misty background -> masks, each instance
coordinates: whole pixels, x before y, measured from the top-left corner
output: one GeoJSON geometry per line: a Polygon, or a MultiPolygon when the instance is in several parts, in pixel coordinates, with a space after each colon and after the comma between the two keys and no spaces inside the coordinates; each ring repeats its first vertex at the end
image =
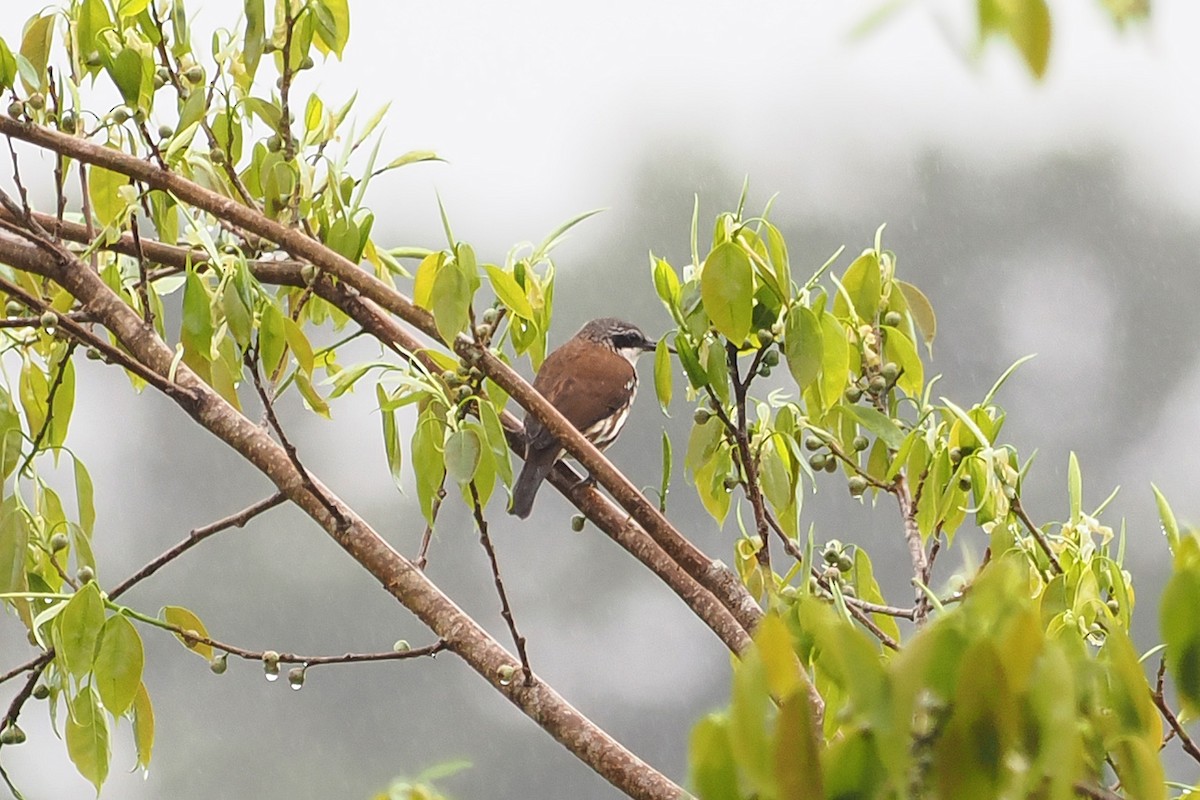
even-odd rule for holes
{"type": "MultiPolygon", "coordinates": [[[[1038,522],[1065,518],[1067,453],[1081,458],[1087,511],[1123,485],[1103,520],[1128,523],[1127,567],[1138,581],[1138,646],[1156,644],[1156,605],[1170,563],[1149,487],[1155,481],[1182,519],[1200,520],[1197,357],[1200,231],[1199,5],[1182,0],[1156,2],[1150,23],[1117,31],[1098,3],[1053,3],[1055,35],[1046,81],[1035,84],[1011,48],[994,41],[975,58],[971,1],[916,2],[864,39],[850,36],[876,3],[623,1],[589,6],[538,0],[441,4],[354,0],[347,57],[304,74],[296,96],[314,90],[335,107],[358,90],[358,118],[390,101],[383,156],[431,148],[450,163],[411,165],[374,182],[375,240],[385,246],[443,244],[434,191],[440,193],[458,236],[492,262],[584,210],[609,209],[576,229],[556,253],[555,345],[593,316],[622,315],[657,337],[671,322],[651,290],[647,252],[686,264],[693,197],[699,194],[702,242],[715,214],[733,207],[746,177],[754,213],[777,191],[772,218],[786,234],[799,280],[844,244],[839,272],[885,222],[884,244],[898,254],[900,275],[926,291],[938,315],[939,333],[927,374],[944,374],[938,392],[961,404],[975,403],[1014,359],[1035,352],[998,396],[1009,416],[1001,439],[1036,457],[1024,503],[1038,522]]],[[[370,797],[393,779],[459,757],[474,766],[440,783],[454,797],[612,798],[611,789],[449,654],[410,662],[314,668],[300,693],[263,679],[261,667],[234,659],[220,678],[171,638],[148,629],[146,677],[157,715],[157,741],[148,781],[124,770],[135,763],[127,724],[116,729],[109,798],[370,797]]],[[[567,502],[545,490],[527,523],[506,517],[499,496],[489,509],[502,569],[534,669],[573,704],[650,763],[682,782],[690,726],[728,699],[729,657],[718,640],[652,575],[593,529],[571,534],[567,502]]],[[[169,603],[191,607],[218,639],[251,648],[318,654],[387,650],[398,637],[422,645],[433,638],[301,514],[284,508],[207,542],[124,598],[145,612],[169,603]]],[[[110,586],[196,528],[271,493],[268,482],[159,395],[136,396],[119,372],[82,361],[70,444],[90,468],[97,487],[99,580],[110,586]]],[[[281,405],[285,424],[305,463],[404,553],[415,555],[423,527],[412,489],[399,495],[388,478],[372,392],[367,386],[335,403],[332,423],[310,417],[291,393],[281,405]]],[[[841,477],[822,476],[804,511],[818,538],[858,542],[870,552],[890,600],[906,603],[910,571],[895,508],[850,502],[841,477]]],[[[465,510],[449,502],[439,519],[428,571],[433,581],[507,644],[484,554],[465,510]]],[[[3,754],[8,773],[30,798],[88,798],[93,789],[75,773],[40,704],[31,701],[21,719],[30,741],[3,754]]],[[[645,363],[643,390],[623,437],[608,453],[638,484],[657,485],[664,427],[682,455],[691,416],[678,379],[670,419],[658,413],[645,363]]],[[[707,553],[731,562],[735,522],[717,532],[676,467],[669,516],[707,553]]],[[[237,0],[194,0],[197,52],[207,52],[208,32],[241,13],[237,0]]],[[[11,44],[42,1],[6,0],[0,34],[11,44]]],[[[0,627],[0,670],[28,656],[24,635],[11,619],[0,627]]],[[[978,556],[985,539],[965,524],[957,540],[978,556]]],[[[938,562],[938,582],[963,563],[958,549],[938,562]]],[[[343,364],[378,354],[365,345],[344,355],[343,364]]]]}

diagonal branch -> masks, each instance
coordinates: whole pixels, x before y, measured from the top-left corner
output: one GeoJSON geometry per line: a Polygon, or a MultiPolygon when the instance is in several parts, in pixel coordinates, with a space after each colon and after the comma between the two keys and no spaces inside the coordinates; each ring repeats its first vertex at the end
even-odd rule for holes
{"type": "MultiPolygon", "coordinates": [[[[346,524],[342,525],[309,490],[287,454],[264,430],[242,415],[182,363],[174,369],[175,382],[193,398],[190,403],[178,394],[169,395],[185,412],[265,474],[291,502],[308,514],[352,557],[482,677],[581,760],[622,791],[636,798],[675,799],[684,791],[624,747],[571,706],[544,681],[501,683],[503,670],[519,670],[520,663],[337,496],[314,479],[316,486],[338,509],[346,524]]],[[[55,259],[34,245],[0,233],[0,262],[49,276],[65,288],[118,339],[131,356],[161,378],[171,373],[175,353],[140,317],[83,264],[64,250],[55,259]]]]}

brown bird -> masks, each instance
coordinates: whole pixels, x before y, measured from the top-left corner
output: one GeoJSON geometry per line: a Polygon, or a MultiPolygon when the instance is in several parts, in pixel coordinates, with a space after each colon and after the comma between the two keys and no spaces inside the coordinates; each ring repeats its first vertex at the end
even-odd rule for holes
{"type": "MultiPolygon", "coordinates": [[[[613,442],[623,427],[637,391],[638,377],[634,366],[639,355],[656,347],[637,326],[612,318],[600,318],[587,323],[577,334],[547,357],[536,375],[533,386],[596,447],[603,450],[613,442]]],[[[526,446],[525,463],[515,486],[510,513],[525,519],[530,514],[536,493],[563,451],[561,444],[537,419],[527,414],[524,423],[526,446]]]]}

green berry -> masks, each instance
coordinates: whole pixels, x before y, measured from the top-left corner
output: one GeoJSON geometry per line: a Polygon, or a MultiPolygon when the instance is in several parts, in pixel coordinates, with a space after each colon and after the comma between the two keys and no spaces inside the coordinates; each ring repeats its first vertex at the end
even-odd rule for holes
{"type": "Polygon", "coordinates": [[[832,473],[836,472],[838,465],[837,459],[831,455],[825,461],[824,468],[827,473],[832,473]]]}
{"type": "Polygon", "coordinates": [[[586,517],[582,514],[574,514],[571,519],[571,530],[577,533],[583,531],[586,524],[586,517]]]}
{"type": "Polygon", "coordinates": [[[883,325],[890,327],[896,327],[900,325],[903,319],[902,315],[898,312],[894,311],[888,311],[883,318],[883,325]]]}
{"type": "Polygon", "coordinates": [[[958,487],[963,491],[969,491],[972,487],[972,482],[970,477],[966,475],[961,475],[958,480],[958,487]]]}
{"type": "Polygon", "coordinates": [[[9,104],[7,111],[10,117],[19,120],[24,117],[24,104],[19,101],[14,101],[9,104]]]}
{"type": "Polygon", "coordinates": [[[766,378],[771,376],[772,370],[770,366],[765,363],[763,363],[759,370],[759,376],[766,378]]]}
{"type": "Polygon", "coordinates": [[[319,276],[319,269],[313,264],[304,264],[301,269],[301,277],[306,286],[311,286],[316,282],[319,276]]]}
{"type": "Polygon", "coordinates": [[[888,381],[883,375],[876,375],[869,380],[868,389],[872,394],[879,395],[886,391],[888,385],[888,381]]]}
{"type": "Polygon", "coordinates": [[[828,564],[832,565],[836,564],[841,555],[843,548],[839,540],[832,540],[826,544],[822,554],[822,559],[828,564]]]}
{"type": "Polygon", "coordinates": [[[844,397],[848,403],[856,403],[861,399],[863,392],[861,388],[855,385],[850,385],[844,392],[844,397]]]}
{"type": "Polygon", "coordinates": [[[0,745],[20,745],[26,741],[26,736],[22,729],[14,723],[12,723],[0,733],[0,745]]]}
{"type": "Polygon", "coordinates": [[[74,112],[70,111],[66,111],[61,116],[59,120],[59,129],[65,133],[76,133],[78,121],[74,112]]]}
{"type": "Polygon", "coordinates": [[[30,107],[36,110],[42,110],[45,106],[45,97],[41,93],[35,92],[29,96],[27,102],[30,107]]]}
{"type": "Polygon", "coordinates": [[[819,437],[813,434],[809,434],[804,440],[804,447],[810,451],[814,451],[820,449],[824,445],[824,441],[819,437]]]}
{"type": "Polygon", "coordinates": [[[84,61],[85,65],[89,67],[99,67],[102,63],[102,59],[100,53],[97,51],[90,51],[87,55],[84,61]]]}
{"type": "Polygon", "coordinates": [[[66,549],[69,545],[69,538],[66,533],[58,532],[51,536],[49,543],[51,551],[56,553],[66,549]]]}
{"type": "Polygon", "coordinates": [[[90,360],[97,361],[103,360],[103,356],[100,351],[94,348],[88,348],[85,352],[86,357],[90,360]]]}
{"type": "Polygon", "coordinates": [[[114,122],[118,124],[122,124],[129,120],[130,116],[131,116],[129,110],[124,106],[119,106],[111,112],[111,117],[114,122]]]}
{"type": "Polygon", "coordinates": [[[43,700],[50,696],[50,689],[45,683],[37,683],[32,692],[32,698],[39,700],[43,700]]]}
{"type": "Polygon", "coordinates": [[[504,664],[497,668],[497,677],[500,684],[506,686],[511,683],[515,674],[516,670],[512,665],[504,664]]]}
{"type": "Polygon", "coordinates": [[[76,574],[76,579],[81,585],[89,583],[95,580],[95,575],[94,571],[91,567],[84,565],[79,568],[76,574]]]}
{"type": "Polygon", "coordinates": [[[867,479],[860,475],[853,475],[848,480],[848,488],[852,496],[860,496],[866,491],[868,484],[867,479]]]}
{"type": "Polygon", "coordinates": [[[6,316],[11,317],[17,317],[21,316],[24,310],[24,306],[16,300],[10,300],[6,305],[6,316]]]}
{"type": "Polygon", "coordinates": [[[959,448],[955,447],[950,449],[949,454],[949,460],[952,465],[956,465],[960,463],[963,457],[963,451],[959,448]]]}
{"type": "Polygon", "coordinates": [[[288,673],[288,682],[293,689],[299,689],[303,686],[305,679],[305,668],[301,666],[290,669],[288,673]]]}
{"type": "Polygon", "coordinates": [[[166,81],[164,78],[157,74],[152,77],[152,85],[155,90],[162,88],[165,85],[166,81]]]}
{"type": "Polygon", "coordinates": [[[393,652],[400,653],[408,652],[412,649],[410,644],[407,640],[401,639],[395,642],[393,646],[393,652]]]}
{"type": "Polygon", "coordinates": [[[483,323],[490,325],[494,325],[498,319],[500,313],[494,308],[488,308],[483,313],[481,318],[483,323]]]}
{"type": "Polygon", "coordinates": [[[277,665],[280,659],[280,655],[277,651],[271,650],[263,651],[261,658],[264,664],[273,664],[277,665]]]}
{"type": "Polygon", "coordinates": [[[778,365],[780,361],[780,356],[779,351],[775,349],[771,349],[766,351],[763,355],[762,362],[770,367],[774,367],[778,365]]]}
{"type": "Polygon", "coordinates": [[[277,152],[281,150],[283,146],[283,140],[279,135],[274,134],[268,138],[266,144],[267,149],[272,152],[277,152]]]}
{"type": "Polygon", "coordinates": [[[140,107],[134,110],[133,117],[134,121],[139,125],[145,123],[147,119],[147,114],[145,110],[140,107]]]}
{"type": "Polygon", "coordinates": [[[844,552],[842,552],[837,560],[836,565],[843,574],[853,572],[854,565],[854,561],[849,555],[844,552]]]}
{"type": "Polygon", "coordinates": [[[894,382],[900,373],[900,366],[893,362],[888,362],[883,365],[880,375],[890,383],[894,382]]]}
{"type": "Polygon", "coordinates": [[[735,475],[726,475],[723,481],[723,485],[726,491],[733,491],[739,484],[739,478],[735,475]]]}
{"type": "Polygon", "coordinates": [[[858,435],[852,439],[851,445],[854,451],[859,452],[866,450],[869,446],[869,441],[866,436],[858,435]]]}
{"type": "Polygon", "coordinates": [[[492,325],[486,323],[482,323],[476,326],[475,332],[477,339],[486,340],[491,336],[493,330],[492,325]]]}
{"type": "Polygon", "coordinates": [[[213,148],[210,152],[210,160],[215,165],[224,165],[227,160],[226,155],[224,150],[220,148],[213,148]]]}
{"type": "Polygon", "coordinates": [[[159,127],[158,130],[159,137],[164,139],[169,138],[174,135],[175,131],[172,126],[164,124],[159,127]]]}
{"type": "Polygon", "coordinates": [[[202,67],[195,65],[184,71],[184,76],[186,80],[192,83],[198,83],[204,79],[204,73],[202,67]]]}
{"type": "Polygon", "coordinates": [[[39,319],[39,324],[44,331],[49,332],[58,324],[58,317],[56,313],[51,310],[44,311],[39,319]]]}
{"type": "Polygon", "coordinates": [[[815,453],[809,457],[809,461],[810,467],[814,470],[819,471],[825,468],[827,461],[827,456],[823,453],[815,453]]]}
{"type": "Polygon", "coordinates": [[[693,417],[695,423],[699,425],[704,425],[711,419],[712,415],[708,409],[701,407],[695,410],[693,417]]]}
{"type": "Polygon", "coordinates": [[[761,345],[765,347],[768,346],[774,342],[774,335],[769,329],[761,329],[757,331],[757,337],[761,345]]]}
{"type": "Polygon", "coordinates": [[[312,57],[306,55],[301,62],[300,66],[300,70],[307,70],[311,69],[316,65],[312,57]]]}
{"type": "Polygon", "coordinates": [[[219,653],[212,658],[209,665],[211,673],[218,675],[224,674],[227,670],[228,661],[227,660],[227,653],[219,653]]]}

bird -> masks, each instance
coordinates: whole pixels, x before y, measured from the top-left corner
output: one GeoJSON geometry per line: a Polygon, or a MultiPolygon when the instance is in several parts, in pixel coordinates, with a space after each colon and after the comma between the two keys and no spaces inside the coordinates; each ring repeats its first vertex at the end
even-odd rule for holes
{"type": "MultiPolygon", "coordinates": [[[[549,354],[537,372],[532,386],[541,394],[598,449],[604,450],[616,439],[625,423],[639,384],[635,364],[642,353],[656,349],[656,345],[636,325],[606,316],[588,322],[572,338],[549,354]]],[[[510,513],[523,519],[529,516],[538,489],[563,452],[562,444],[535,417],[527,413],[524,422],[526,450],[525,462],[514,488],[510,513]]]]}

